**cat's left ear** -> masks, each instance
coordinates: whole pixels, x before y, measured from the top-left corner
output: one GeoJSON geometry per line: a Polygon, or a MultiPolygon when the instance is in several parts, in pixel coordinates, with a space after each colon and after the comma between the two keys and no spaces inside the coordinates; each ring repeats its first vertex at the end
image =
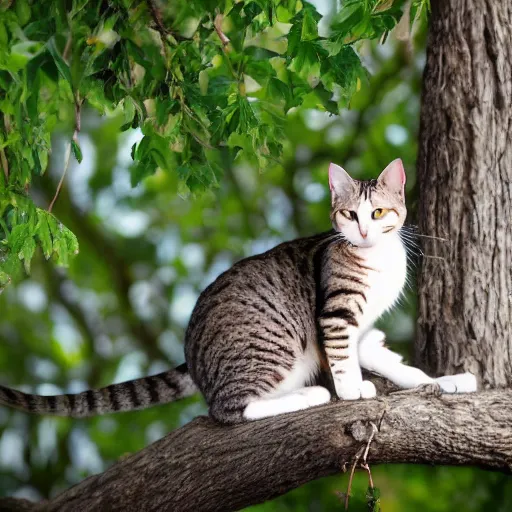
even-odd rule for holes
{"type": "Polygon", "coordinates": [[[402,197],[404,197],[404,188],[406,181],[406,177],[404,167],[401,159],[395,159],[383,170],[378,179],[379,183],[392,192],[398,194],[402,197]]]}

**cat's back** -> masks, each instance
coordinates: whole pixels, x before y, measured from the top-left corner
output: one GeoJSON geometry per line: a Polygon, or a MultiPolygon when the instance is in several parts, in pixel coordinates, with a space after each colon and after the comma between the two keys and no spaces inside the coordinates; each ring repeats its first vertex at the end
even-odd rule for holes
{"type": "Polygon", "coordinates": [[[240,339],[247,338],[249,334],[255,339],[271,336],[283,339],[288,338],[297,342],[298,346],[305,346],[307,339],[315,334],[315,291],[314,256],[317,248],[329,238],[330,233],[323,233],[316,236],[298,239],[283,243],[261,254],[244,259],[238,262],[220,276],[202,292],[193,311],[186,334],[185,345],[186,356],[189,367],[194,365],[206,347],[230,345],[235,344],[240,345],[240,339]]]}
{"type": "Polygon", "coordinates": [[[203,291],[198,300],[196,307],[218,298],[228,299],[233,298],[242,298],[252,294],[257,290],[259,294],[264,293],[279,295],[285,294],[289,291],[295,292],[294,287],[304,285],[309,287],[314,279],[313,272],[313,260],[315,251],[319,245],[330,236],[330,232],[317,235],[293,240],[282,243],[263,253],[245,258],[237,262],[229,269],[223,273],[210,285],[203,291]]]}

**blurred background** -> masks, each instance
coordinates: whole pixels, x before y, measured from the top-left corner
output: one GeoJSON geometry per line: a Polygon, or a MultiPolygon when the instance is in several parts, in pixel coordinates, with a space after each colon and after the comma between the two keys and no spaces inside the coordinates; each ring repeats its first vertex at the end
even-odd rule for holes
{"type": "MultiPolygon", "coordinates": [[[[175,175],[158,173],[133,189],[130,184],[131,146],[142,137],[138,131],[119,132],[123,120],[115,117],[101,118],[93,111],[83,113],[80,143],[84,157],[80,165],[74,163],[53,212],[80,238],[80,253],[68,270],[57,269],[39,256],[33,264],[32,274],[16,286],[8,286],[0,297],[0,383],[29,392],[44,394],[71,393],[160,372],[184,362],[182,339],[190,313],[201,290],[238,259],[267,250],[280,242],[330,229],[327,170],[330,160],[340,164],[359,180],[376,176],[393,158],[402,157],[407,172],[408,222],[414,225],[416,205],[415,169],[421,83],[426,37],[426,24],[418,23],[414,37],[401,41],[392,36],[384,44],[366,43],[358,49],[373,77],[354,97],[350,110],[337,117],[312,110],[303,115],[289,115],[286,131],[289,142],[284,163],[262,173],[244,162],[223,169],[225,175],[217,188],[197,198],[187,194],[175,175]]],[[[39,418],[0,408],[0,495],[13,495],[36,500],[52,496],[92,474],[100,472],[124,455],[137,451],[207,411],[201,398],[197,397],[145,411],[88,419],[39,418]]],[[[386,512],[417,509],[427,511],[506,511],[512,508],[512,481],[504,476],[469,468],[390,466],[373,467],[373,478],[380,491],[382,507],[386,512]]],[[[314,482],[269,503],[246,509],[253,511],[319,511],[344,509],[337,492],[346,490],[349,475],[341,474],[314,482]]],[[[412,349],[415,321],[414,268],[410,288],[402,305],[381,322],[392,346],[407,357],[412,349]]],[[[55,134],[50,173],[35,182],[31,193],[38,205],[46,207],[55,192],[71,127],[63,124],[55,134]]],[[[366,472],[356,473],[350,510],[367,510],[365,494],[368,483],[366,472]]]]}

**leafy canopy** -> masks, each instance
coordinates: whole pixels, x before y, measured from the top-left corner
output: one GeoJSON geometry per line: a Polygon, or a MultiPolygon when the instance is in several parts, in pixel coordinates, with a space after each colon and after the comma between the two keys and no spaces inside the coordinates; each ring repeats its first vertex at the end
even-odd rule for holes
{"type": "MultiPolygon", "coordinates": [[[[247,162],[262,169],[279,164],[287,146],[283,128],[290,112],[314,108],[335,114],[349,105],[351,98],[368,76],[354,46],[361,40],[385,37],[401,18],[405,0],[345,0],[340,10],[332,17],[330,29],[319,33],[320,15],[311,4],[297,0],[227,0],[222,3],[211,0],[140,1],[132,0],[51,0],[1,0],[0,5],[0,231],[0,289],[24,268],[28,272],[37,246],[41,248],[45,256],[64,266],[78,250],[77,238],[49,210],[35,206],[30,196],[31,180],[47,171],[54,131],[63,124],[72,133],[63,163],[56,163],[65,175],[71,154],[80,163],[82,154],[78,139],[81,115],[85,107],[122,118],[121,131],[139,127],[144,137],[132,147],[131,177],[133,186],[156,171],[179,174],[183,192],[204,190],[218,186],[225,160],[247,162]]],[[[415,0],[409,10],[412,21],[428,0],[415,0]]]]}

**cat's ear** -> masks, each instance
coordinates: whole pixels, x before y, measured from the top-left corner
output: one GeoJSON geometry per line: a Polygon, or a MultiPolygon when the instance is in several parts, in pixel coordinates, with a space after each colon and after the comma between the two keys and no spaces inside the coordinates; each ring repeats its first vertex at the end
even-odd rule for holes
{"type": "Polygon", "coordinates": [[[406,178],[404,167],[401,159],[395,159],[383,170],[378,179],[378,182],[391,192],[399,194],[402,197],[404,197],[404,189],[406,178]]]}
{"type": "Polygon", "coordinates": [[[329,184],[331,192],[332,197],[338,196],[343,196],[349,194],[353,191],[354,184],[354,180],[350,176],[343,168],[333,163],[330,163],[329,170],[329,184]]]}

